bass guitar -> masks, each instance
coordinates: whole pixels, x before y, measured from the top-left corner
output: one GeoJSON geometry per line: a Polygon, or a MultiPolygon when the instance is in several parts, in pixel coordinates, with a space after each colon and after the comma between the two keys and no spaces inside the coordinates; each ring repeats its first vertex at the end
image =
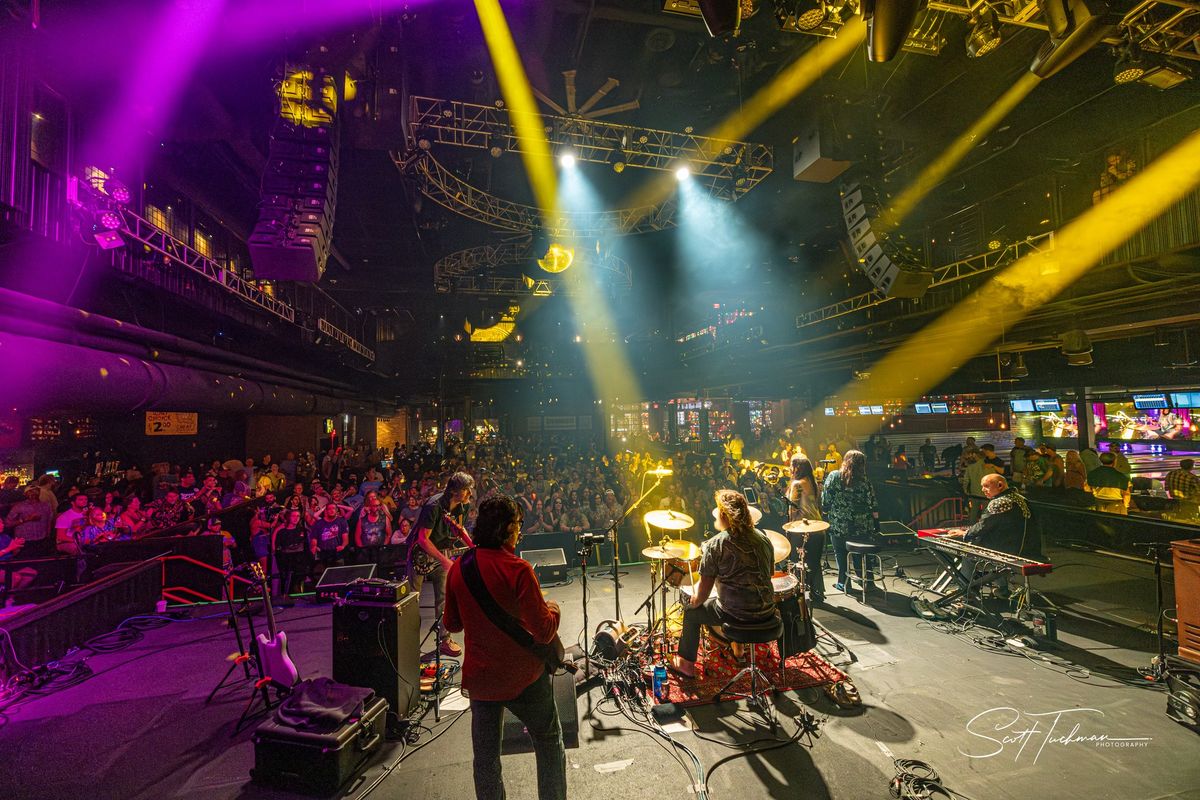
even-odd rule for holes
{"type": "Polygon", "coordinates": [[[286,632],[277,629],[270,597],[270,593],[266,577],[260,564],[256,561],[250,564],[250,569],[261,588],[269,631],[256,635],[258,657],[261,674],[277,687],[290,688],[296,684],[299,679],[298,670],[288,652],[286,632]]]}
{"type": "MultiPolygon", "coordinates": [[[[441,562],[424,551],[418,542],[414,541],[411,547],[410,556],[410,573],[425,576],[430,574],[438,568],[441,562]]],[[[443,519],[455,534],[456,538],[460,540],[466,535],[466,530],[448,513],[443,512],[443,519]]],[[[443,555],[453,560],[466,553],[471,548],[465,546],[441,550],[443,555]]]]}

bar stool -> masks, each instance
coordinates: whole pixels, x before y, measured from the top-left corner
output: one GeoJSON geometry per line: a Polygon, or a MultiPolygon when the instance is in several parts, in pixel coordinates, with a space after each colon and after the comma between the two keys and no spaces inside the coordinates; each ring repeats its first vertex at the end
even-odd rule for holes
{"type": "Polygon", "coordinates": [[[848,562],[847,579],[847,594],[849,594],[854,580],[858,581],[861,587],[861,602],[866,603],[866,594],[868,583],[877,583],[883,590],[885,603],[887,599],[887,591],[882,564],[881,551],[881,545],[873,543],[850,541],[845,541],[848,562]],[[872,574],[872,578],[868,581],[864,576],[868,573],[872,574]],[[855,568],[856,559],[859,566],[855,568]]]}
{"type": "Polygon", "coordinates": [[[755,645],[773,642],[781,638],[783,632],[782,619],[779,611],[775,610],[770,618],[758,623],[725,622],[721,627],[723,636],[731,642],[747,645],[749,652],[749,663],[724,685],[715,695],[714,702],[720,702],[723,696],[735,699],[745,699],[751,707],[758,711],[771,726],[775,725],[774,712],[767,695],[774,691],[775,687],[768,677],[756,664],[755,645]],[[750,680],[749,693],[726,691],[748,673],[750,680]]]}

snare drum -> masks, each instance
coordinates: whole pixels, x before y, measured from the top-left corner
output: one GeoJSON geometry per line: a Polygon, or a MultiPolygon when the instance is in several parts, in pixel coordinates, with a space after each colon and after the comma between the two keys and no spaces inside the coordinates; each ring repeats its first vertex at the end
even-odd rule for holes
{"type": "Polygon", "coordinates": [[[774,599],[777,604],[789,598],[796,596],[799,591],[800,583],[796,576],[786,573],[779,573],[772,577],[772,585],[774,593],[774,599]]]}
{"type": "Polygon", "coordinates": [[[698,573],[700,562],[700,557],[691,560],[679,558],[670,559],[665,562],[665,574],[667,583],[672,586],[680,587],[698,580],[698,573]]]}

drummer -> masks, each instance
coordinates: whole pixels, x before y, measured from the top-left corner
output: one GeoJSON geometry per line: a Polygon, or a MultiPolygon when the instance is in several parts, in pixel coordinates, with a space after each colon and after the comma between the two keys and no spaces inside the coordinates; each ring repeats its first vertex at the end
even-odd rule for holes
{"type": "MultiPolygon", "coordinates": [[[[823,520],[820,509],[820,492],[811,462],[803,456],[794,456],[790,461],[791,477],[786,496],[789,501],[789,522],[802,521],[818,521],[823,520]]],[[[806,534],[787,533],[794,546],[803,547],[803,556],[806,569],[806,578],[811,600],[815,605],[824,601],[824,586],[821,561],[825,545],[825,532],[814,532],[806,534]]]]}
{"type": "Polygon", "coordinates": [[[694,678],[701,625],[714,625],[729,621],[749,624],[765,620],[774,613],[774,594],[771,580],[774,557],[771,542],[763,532],[756,528],[745,496],[733,490],[718,490],[715,495],[718,533],[704,543],[699,566],[700,580],[685,612],[677,655],[672,657],[671,668],[680,675],[694,678]],[[717,597],[709,599],[715,584],[717,597]]]}

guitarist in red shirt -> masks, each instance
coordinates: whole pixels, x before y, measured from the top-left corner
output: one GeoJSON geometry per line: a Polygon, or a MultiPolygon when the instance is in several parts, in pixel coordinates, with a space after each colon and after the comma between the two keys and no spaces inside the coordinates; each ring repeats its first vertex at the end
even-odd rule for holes
{"type": "MultiPolygon", "coordinates": [[[[435,618],[440,618],[444,609],[447,575],[452,563],[452,549],[473,547],[473,541],[462,525],[474,490],[474,479],[466,472],[456,472],[448,479],[446,489],[442,492],[431,496],[423,506],[418,517],[414,542],[409,551],[408,572],[413,591],[419,596],[425,579],[433,581],[435,600],[435,618]]],[[[462,650],[450,637],[449,632],[443,629],[439,646],[443,655],[454,657],[461,655],[462,650]]]]}
{"type": "Polygon", "coordinates": [[[500,757],[503,715],[506,708],[524,723],[535,746],[539,800],[566,800],[565,753],[548,664],[556,661],[551,644],[558,645],[559,604],[545,601],[532,567],[513,552],[522,527],[522,514],[515,500],[499,494],[482,502],[474,530],[476,549],[450,567],[443,621],[448,631],[464,631],[466,652],[462,673],[462,692],[470,697],[476,800],[500,800],[504,795],[500,757]],[[486,592],[485,600],[511,616],[528,635],[529,646],[520,644],[493,621],[494,615],[486,613],[477,597],[486,592]],[[469,583],[482,579],[482,585],[469,583]]]}

